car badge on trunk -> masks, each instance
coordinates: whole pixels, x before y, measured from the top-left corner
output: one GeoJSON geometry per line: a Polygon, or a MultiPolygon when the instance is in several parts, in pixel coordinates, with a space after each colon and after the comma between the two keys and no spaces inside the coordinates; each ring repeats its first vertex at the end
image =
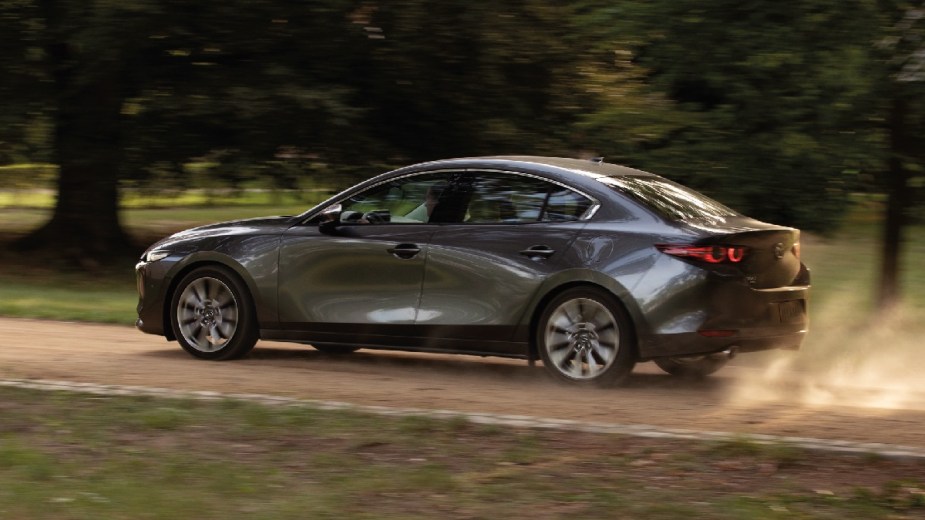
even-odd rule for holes
{"type": "Polygon", "coordinates": [[[784,247],[783,243],[777,243],[774,247],[774,254],[776,259],[782,259],[784,255],[784,247]]]}

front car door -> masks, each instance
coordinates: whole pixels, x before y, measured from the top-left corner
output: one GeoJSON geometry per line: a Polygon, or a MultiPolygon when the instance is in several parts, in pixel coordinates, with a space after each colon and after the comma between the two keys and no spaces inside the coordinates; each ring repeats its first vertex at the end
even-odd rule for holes
{"type": "Polygon", "coordinates": [[[300,337],[318,342],[328,339],[335,342],[351,341],[357,344],[402,344],[403,340],[391,339],[409,335],[416,318],[429,242],[437,226],[428,222],[434,192],[439,188],[440,176],[422,174],[393,179],[369,188],[342,201],[339,222],[329,226],[320,226],[320,217],[291,228],[283,235],[280,248],[278,292],[281,328],[298,333],[300,337]]]}

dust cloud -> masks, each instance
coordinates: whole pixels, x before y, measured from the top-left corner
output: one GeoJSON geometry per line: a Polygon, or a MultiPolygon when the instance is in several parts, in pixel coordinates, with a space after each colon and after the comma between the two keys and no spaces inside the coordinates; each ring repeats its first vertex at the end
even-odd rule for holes
{"type": "Polygon", "coordinates": [[[837,299],[838,304],[812,310],[810,332],[800,352],[775,351],[761,368],[754,368],[752,376],[742,378],[732,391],[731,400],[738,403],[784,401],[810,407],[844,406],[883,409],[925,409],[925,314],[919,309],[900,308],[886,315],[863,316],[859,311],[864,305],[853,305],[850,296],[837,299]]]}

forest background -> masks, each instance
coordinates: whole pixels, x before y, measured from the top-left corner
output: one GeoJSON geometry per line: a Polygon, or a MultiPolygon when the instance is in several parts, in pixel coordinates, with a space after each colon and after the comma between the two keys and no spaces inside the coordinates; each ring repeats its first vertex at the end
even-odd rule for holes
{"type": "Polygon", "coordinates": [[[592,157],[653,171],[704,192],[751,216],[825,235],[840,229],[848,213],[866,212],[881,228],[876,304],[886,309],[898,300],[905,228],[921,220],[925,173],[925,3],[872,0],[804,0],[799,2],[654,0],[547,2],[520,0],[491,3],[465,1],[249,0],[2,0],[0,6],[0,191],[17,194],[46,189],[53,194],[47,221],[8,245],[25,254],[49,253],[77,269],[141,251],[124,230],[123,209],[131,197],[176,197],[192,191],[219,193],[258,190],[303,194],[327,192],[394,167],[423,160],[460,156],[516,154],[592,157]]]}

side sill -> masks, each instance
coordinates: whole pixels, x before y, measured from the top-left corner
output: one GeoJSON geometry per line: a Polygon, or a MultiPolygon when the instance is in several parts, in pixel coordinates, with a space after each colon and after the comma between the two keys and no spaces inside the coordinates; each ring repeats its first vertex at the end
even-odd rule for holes
{"type": "Polygon", "coordinates": [[[272,329],[260,329],[260,338],[264,340],[290,342],[305,344],[334,345],[351,346],[368,349],[431,353],[475,355],[485,357],[499,357],[517,359],[527,359],[528,353],[527,343],[505,341],[465,340],[442,338],[415,338],[396,336],[376,336],[365,334],[361,337],[351,337],[341,334],[272,329]]]}

